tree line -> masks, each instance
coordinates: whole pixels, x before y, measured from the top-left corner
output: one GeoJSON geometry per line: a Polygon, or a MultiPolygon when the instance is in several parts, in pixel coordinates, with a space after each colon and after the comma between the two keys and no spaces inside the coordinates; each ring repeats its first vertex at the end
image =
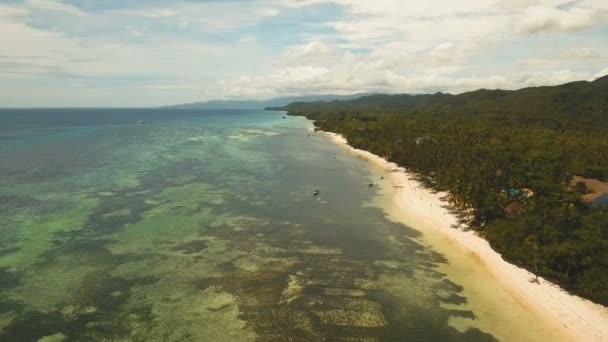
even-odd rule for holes
{"type": "Polygon", "coordinates": [[[592,82],[576,82],[554,87],[529,88],[516,91],[494,91],[484,90],[456,95],[438,93],[430,95],[374,95],[348,101],[340,101],[291,104],[284,108],[292,115],[303,115],[313,120],[318,128],[344,135],[352,146],[372,152],[416,172],[423,183],[434,189],[449,192],[448,200],[467,226],[477,231],[507,260],[555,282],[572,292],[608,306],[608,207],[593,208],[580,199],[585,187],[570,187],[570,180],[575,175],[607,181],[608,176],[608,95],[608,76],[592,82]]]}

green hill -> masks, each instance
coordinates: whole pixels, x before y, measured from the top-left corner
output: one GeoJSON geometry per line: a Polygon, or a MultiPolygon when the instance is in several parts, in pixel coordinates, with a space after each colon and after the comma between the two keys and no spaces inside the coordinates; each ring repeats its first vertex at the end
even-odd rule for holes
{"type": "Polygon", "coordinates": [[[574,82],[558,86],[529,88],[514,91],[496,90],[481,90],[455,95],[439,93],[426,95],[373,95],[347,101],[293,103],[285,107],[292,115],[303,115],[315,121],[317,128],[343,134],[354,147],[370,151],[416,172],[427,186],[450,192],[449,200],[464,222],[484,236],[505,259],[560,284],[568,290],[608,306],[608,208],[604,206],[591,207],[580,198],[589,191],[582,185],[571,188],[570,183],[575,175],[607,182],[608,175],[608,76],[590,82],[574,82]]]}
{"type": "Polygon", "coordinates": [[[558,113],[564,115],[579,115],[582,111],[588,115],[602,115],[608,111],[608,75],[591,82],[582,81],[556,86],[526,88],[514,91],[502,90],[488,90],[484,89],[455,95],[441,93],[417,95],[376,95],[364,96],[353,100],[324,102],[294,102],[282,108],[293,113],[313,113],[336,112],[365,113],[394,113],[427,112],[431,113],[458,112],[471,114],[478,113],[513,113],[519,115],[529,114],[558,113]]]}

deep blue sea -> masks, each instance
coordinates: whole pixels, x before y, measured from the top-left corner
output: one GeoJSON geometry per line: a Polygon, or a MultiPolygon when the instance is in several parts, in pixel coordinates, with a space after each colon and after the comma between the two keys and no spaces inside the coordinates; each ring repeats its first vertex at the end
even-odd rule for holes
{"type": "Polygon", "coordinates": [[[492,336],[475,328],[461,333],[448,324],[451,318],[475,319],[475,314],[464,307],[462,288],[436,269],[446,259],[418,243],[418,232],[386,219],[382,209],[368,205],[377,194],[367,186],[376,176],[367,164],[312,131],[312,123],[301,117],[284,117],[285,113],[250,110],[71,109],[29,110],[0,110],[0,341],[494,341],[492,336]]]}

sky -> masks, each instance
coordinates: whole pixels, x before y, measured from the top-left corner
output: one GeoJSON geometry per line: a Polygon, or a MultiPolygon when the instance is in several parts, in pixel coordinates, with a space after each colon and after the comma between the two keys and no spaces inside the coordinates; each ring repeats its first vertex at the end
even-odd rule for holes
{"type": "Polygon", "coordinates": [[[154,106],[217,99],[264,99],[281,96],[321,94],[349,94],[361,92],[409,93],[461,92],[484,88],[516,89],[521,87],[559,84],[576,80],[590,80],[608,74],[608,0],[204,0],[28,0],[22,1],[0,0],[0,107],[55,107],[59,106],[128,107],[154,106]]]}

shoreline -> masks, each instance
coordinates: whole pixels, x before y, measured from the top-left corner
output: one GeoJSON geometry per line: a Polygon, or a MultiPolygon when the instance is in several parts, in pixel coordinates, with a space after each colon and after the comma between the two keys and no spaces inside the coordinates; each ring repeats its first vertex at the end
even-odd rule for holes
{"type": "MultiPolygon", "coordinates": [[[[470,306],[490,316],[485,323],[495,320],[506,327],[496,327],[496,335],[507,335],[510,329],[530,329],[530,334],[538,337],[528,336],[533,340],[544,336],[556,341],[608,341],[608,308],[571,294],[541,277],[538,284],[529,281],[534,275],[526,270],[509,263],[490,247],[489,243],[474,232],[453,228],[457,223],[457,218],[446,208],[445,193],[436,193],[425,187],[403,168],[370,152],[353,148],[343,136],[330,132],[323,132],[335,143],[342,146],[352,153],[364,158],[385,175],[385,179],[389,184],[384,190],[384,201],[381,205],[387,213],[390,219],[406,225],[422,233],[425,241],[445,255],[450,264],[442,269],[462,284],[466,284],[464,292],[483,297],[475,303],[471,300],[470,306]],[[518,320],[511,325],[504,321],[504,315],[494,312],[492,305],[517,305],[511,315],[518,320]],[[542,319],[543,327],[534,327],[529,318],[542,319]],[[398,167],[398,172],[387,172],[398,167]],[[493,288],[497,282],[501,289],[493,288]],[[487,282],[489,277],[490,283],[481,283],[477,280],[487,282]],[[481,303],[489,298],[489,303],[481,303]],[[450,267],[456,268],[450,273],[450,267]],[[462,262],[460,266],[455,260],[462,262]]],[[[480,322],[485,317],[479,317],[480,322]]]]}

